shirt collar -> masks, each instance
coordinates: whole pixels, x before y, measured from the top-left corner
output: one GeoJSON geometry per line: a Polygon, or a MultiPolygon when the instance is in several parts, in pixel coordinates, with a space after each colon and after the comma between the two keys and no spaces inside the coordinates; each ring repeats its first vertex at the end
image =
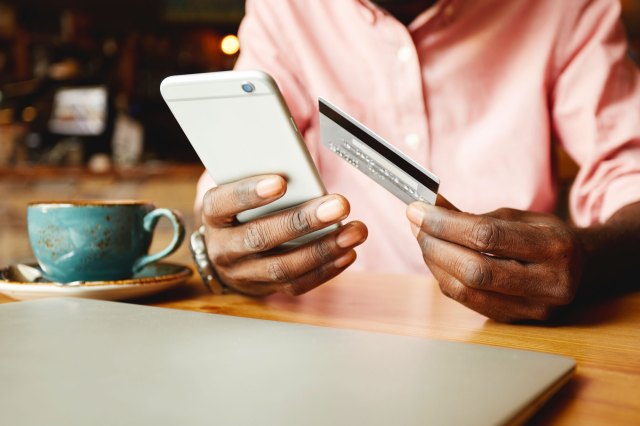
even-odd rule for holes
{"type": "MultiPolygon", "coordinates": [[[[417,16],[408,26],[409,30],[414,30],[422,26],[428,22],[433,18],[441,14],[445,14],[445,18],[450,19],[456,12],[463,2],[463,0],[438,0],[434,5],[417,16]]],[[[384,14],[380,7],[375,4],[370,0],[355,0],[363,6],[363,13],[365,17],[371,24],[375,24],[378,19],[384,14]]]]}

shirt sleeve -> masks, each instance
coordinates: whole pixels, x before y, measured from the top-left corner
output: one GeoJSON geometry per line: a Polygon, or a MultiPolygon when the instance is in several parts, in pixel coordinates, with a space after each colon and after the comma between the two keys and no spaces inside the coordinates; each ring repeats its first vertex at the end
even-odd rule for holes
{"type": "Polygon", "coordinates": [[[565,26],[565,36],[560,42],[558,76],[554,79],[551,98],[552,118],[557,137],[567,151],[581,167],[571,190],[569,204],[574,222],[580,227],[605,222],[619,209],[640,199],[640,73],[628,56],[626,36],[620,20],[620,3],[616,0],[592,0],[584,3],[569,20],[565,26]]]}
{"type": "MultiPolygon", "coordinates": [[[[292,53],[292,49],[287,49],[288,35],[293,26],[297,24],[288,14],[282,12],[282,0],[246,0],[245,15],[241,24],[238,35],[240,42],[241,52],[234,69],[251,70],[261,70],[271,75],[276,82],[286,102],[300,132],[304,135],[310,124],[315,107],[296,69],[296,59],[292,53]]],[[[216,185],[205,170],[198,183],[196,199],[194,208],[196,212],[200,211],[202,200],[206,191],[216,185]]],[[[312,153],[315,151],[310,147],[312,153]]]]}

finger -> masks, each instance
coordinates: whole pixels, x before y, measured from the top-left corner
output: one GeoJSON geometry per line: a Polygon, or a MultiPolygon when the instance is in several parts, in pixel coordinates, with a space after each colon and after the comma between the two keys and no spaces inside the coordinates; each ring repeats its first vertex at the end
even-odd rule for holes
{"type": "Polygon", "coordinates": [[[479,252],[492,254],[497,256],[527,261],[534,261],[548,257],[545,245],[545,235],[549,232],[547,227],[538,227],[528,223],[504,220],[485,215],[477,215],[461,212],[457,212],[419,202],[411,204],[407,209],[407,216],[409,220],[430,236],[466,247],[479,252]]]}
{"type": "Polygon", "coordinates": [[[348,215],[350,208],[349,204],[344,197],[335,194],[322,197],[292,208],[263,217],[244,224],[218,230],[216,237],[208,246],[209,252],[215,265],[223,265],[235,262],[238,259],[253,254],[265,252],[302,236],[324,228],[340,221],[348,215]],[[225,241],[223,254],[217,246],[217,241],[225,241]]]}
{"type": "MultiPolygon", "coordinates": [[[[483,215],[509,221],[528,223],[534,225],[545,225],[550,222],[548,213],[546,214],[509,208],[501,208],[485,214],[483,215]]],[[[557,221],[557,218],[553,219],[557,221]]]]}
{"type": "Polygon", "coordinates": [[[544,304],[532,304],[528,300],[516,297],[469,288],[463,284],[454,277],[434,264],[429,266],[436,279],[443,294],[448,297],[479,313],[497,321],[504,322],[511,322],[523,320],[536,320],[543,321],[548,319],[552,312],[552,307],[544,304]]]}
{"type": "Polygon", "coordinates": [[[301,295],[315,288],[338,275],[355,262],[357,255],[355,250],[349,250],[339,258],[320,267],[312,270],[292,281],[284,284],[280,284],[279,291],[292,295],[301,295]]]}
{"type": "Polygon", "coordinates": [[[236,282],[252,281],[284,283],[290,282],[309,272],[337,259],[353,248],[363,243],[367,236],[367,228],[362,222],[352,222],[318,239],[289,251],[268,256],[250,257],[246,259],[242,259],[228,266],[225,272],[228,278],[236,282]]]}
{"type": "Polygon", "coordinates": [[[434,265],[453,277],[458,281],[468,287],[480,290],[528,298],[551,303],[556,300],[557,295],[551,294],[541,267],[534,264],[524,264],[515,260],[488,256],[467,248],[420,233],[418,239],[425,261],[430,265],[434,265]]]}
{"type": "Polygon", "coordinates": [[[268,204],[283,195],[286,190],[286,182],[283,177],[276,175],[257,176],[218,186],[209,190],[204,196],[202,212],[202,222],[208,226],[217,227],[228,225],[233,222],[233,218],[239,213],[251,209],[268,204]]]}

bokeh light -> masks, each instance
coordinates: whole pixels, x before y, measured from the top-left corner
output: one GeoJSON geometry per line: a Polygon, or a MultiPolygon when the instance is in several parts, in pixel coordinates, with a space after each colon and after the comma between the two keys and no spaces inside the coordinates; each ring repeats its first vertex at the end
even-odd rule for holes
{"type": "Polygon", "coordinates": [[[220,47],[223,53],[227,55],[233,55],[238,52],[240,48],[240,44],[237,36],[233,35],[227,35],[221,40],[220,47]]]}

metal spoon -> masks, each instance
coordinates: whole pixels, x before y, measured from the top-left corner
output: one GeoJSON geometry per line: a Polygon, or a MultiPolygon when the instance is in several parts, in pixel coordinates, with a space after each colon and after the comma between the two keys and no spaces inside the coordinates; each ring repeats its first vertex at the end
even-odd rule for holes
{"type": "Polygon", "coordinates": [[[23,282],[44,283],[51,283],[57,286],[70,287],[75,287],[83,285],[85,281],[73,281],[65,283],[51,281],[43,276],[41,269],[25,264],[16,264],[9,267],[10,275],[17,281],[23,282]]]}

